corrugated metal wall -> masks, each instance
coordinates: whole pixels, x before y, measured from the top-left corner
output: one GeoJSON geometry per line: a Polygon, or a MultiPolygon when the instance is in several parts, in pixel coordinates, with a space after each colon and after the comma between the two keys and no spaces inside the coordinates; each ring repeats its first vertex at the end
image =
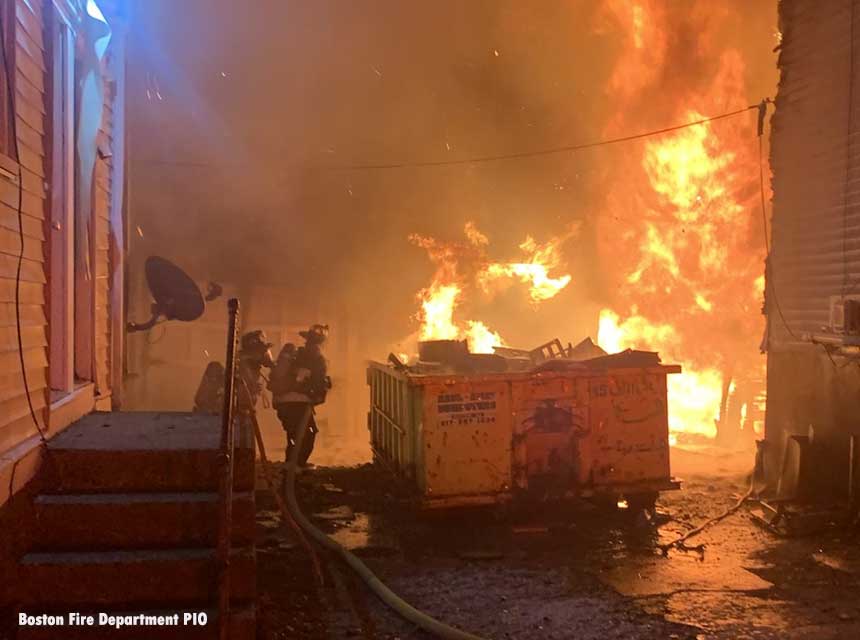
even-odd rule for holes
{"type": "Polygon", "coordinates": [[[774,482],[780,470],[783,444],[787,435],[815,433],[813,483],[830,497],[846,490],[850,433],[859,429],[857,414],[860,409],[860,369],[830,358],[822,346],[805,339],[804,334],[825,332],[830,323],[830,297],[860,293],[860,0],[833,0],[823,4],[801,0],[780,1],[781,50],[779,55],[780,81],[772,124],[771,157],[774,190],[771,255],[767,296],[769,330],[765,473],[774,482]]]}
{"type": "Polygon", "coordinates": [[[791,340],[785,324],[796,334],[819,331],[829,323],[829,301],[831,295],[860,294],[860,23],[860,2],[853,0],[833,0],[824,4],[795,0],[782,0],[780,7],[782,43],[779,59],[781,75],[772,127],[771,161],[774,192],[770,289],[768,293],[771,339],[775,343],[791,340]],[[852,52],[852,13],[854,20],[854,43],[852,52]],[[849,112],[853,84],[853,107],[849,112]]]}

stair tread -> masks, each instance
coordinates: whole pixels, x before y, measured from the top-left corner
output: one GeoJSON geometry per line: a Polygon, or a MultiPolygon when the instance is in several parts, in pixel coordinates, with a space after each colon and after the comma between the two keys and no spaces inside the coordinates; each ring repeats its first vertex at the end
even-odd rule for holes
{"type": "Polygon", "coordinates": [[[182,412],[95,412],[84,417],[51,440],[50,448],[55,451],[66,450],[84,450],[117,452],[130,451],[169,451],[173,450],[212,451],[219,449],[221,430],[219,417],[215,416],[182,412]]]}
{"type": "MultiPolygon", "coordinates": [[[[205,559],[215,558],[216,552],[215,548],[181,548],[179,549],[143,549],[121,550],[85,551],[63,551],[33,552],[24,555],[20,560],[21,565],[52,564],[116,564],[153,561],[166,562],[205,559]]],[[[252,551],[252,546],[231,549],[231,554],[248,553],[252,551]]]]}
{"type": "MultiPolygon", "coordinates": [[[[192,502],[205,503],[218,501],[220,495],[216,492],[194,491],[186,492],[111,492],[60,494],[40,494],[35,498],[36,505],[98,504],[158,503],[173,503],[192,502]]],[[[238,500],[250,499],[254,496],[251,491],[235,491],[232,496],[238,500]]]]}

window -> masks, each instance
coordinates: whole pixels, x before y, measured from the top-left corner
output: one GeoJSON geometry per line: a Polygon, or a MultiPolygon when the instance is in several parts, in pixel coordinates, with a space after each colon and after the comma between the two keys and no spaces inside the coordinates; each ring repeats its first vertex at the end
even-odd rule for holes
{"type": "Polygon", "coordinates": [[[50,384],[53,398],[71,392],[75,383],[75,267],[74,170],[74,34],[64,16],[55,7],[51,27],[51,95],[50,204],[50,384]]]}

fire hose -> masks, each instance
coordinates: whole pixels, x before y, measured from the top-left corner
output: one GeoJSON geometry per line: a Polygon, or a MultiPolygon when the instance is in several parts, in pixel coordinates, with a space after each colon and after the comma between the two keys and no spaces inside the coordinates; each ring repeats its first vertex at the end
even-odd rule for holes
{"type": "Polygon", "coordinates": [[[736,503],[718,515],[707,520],[698,526],[668,543],[658,545],[664,556],[668,555],[670,549],[674,547],[686,551],[693,551],[704,552],[704,545],[699,545],[692,547],[686,545],[686,541],[693,537],[697,536],[706,529],[720,522],[736,512],[742,507],[744,503],[754,495],[755,491],[754,476],[755,472],[750,472],[750,484],[748,489],[743,495],[739,497],[736,503]]]}
{"type": "Polygon", "coordinates": [[[455,628],[437,620],[410,605],[391,590],[356,556],[350,552],[311,523],[301,511],[298,505],[295,494],[295,480],[298,457],[313,410],[312,405],[308,404],[299,424],[286,466],[286,504],[293,519],[313,540],[339,557],[363,580],[366,585],[381,601],[402,618],[434,636],[447,640],[484,640],[481,637],[455,628]]]}

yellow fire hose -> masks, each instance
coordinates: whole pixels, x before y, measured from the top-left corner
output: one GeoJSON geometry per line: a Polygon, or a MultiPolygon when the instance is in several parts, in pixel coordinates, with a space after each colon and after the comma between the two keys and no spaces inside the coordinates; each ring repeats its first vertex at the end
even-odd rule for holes
{"type": "Polygon", "coordinates": [[[374,574],[361,560],[312,524],[300,510],[295,495],[295,479],[298,457],[313,410],[312,405],[308,404],[300,422],[298,432],[287,463],[286,476],[286,503],[292,517],[305,532],[320,545],[337,555],[362,579],[370,590],[391,609],[404,619],[436,637],[448,640],[484,640],[481,637],[447,625],[431,617],[410,605],[398,596],[381,581],[374,574]]]}

